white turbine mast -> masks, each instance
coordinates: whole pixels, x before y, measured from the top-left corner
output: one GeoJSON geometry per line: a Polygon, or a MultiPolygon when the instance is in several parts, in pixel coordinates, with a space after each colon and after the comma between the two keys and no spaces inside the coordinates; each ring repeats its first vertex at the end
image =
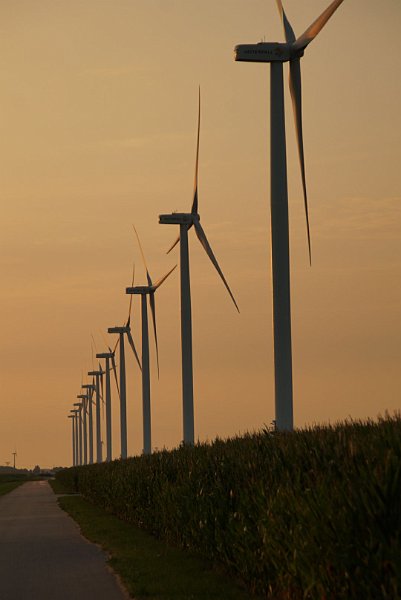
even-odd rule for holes
{"type": "Polygon", "coordinates": [[[159,223],[179,225],[181,231],[174,243],[168,251],[168,253],[180,242],[180,277],[181,299],[181,335],[182,357],[182,390],[183,412],[183,440],[185,444],[194,445],[194,416],[193,383],[192,338],[192,322],[189,263],[188,232],[193,225],[197,237],[223,282],[236,308],[239,312],[238,306],[229,286],[217,261],[200,222],[200,216],[198,210],[198,172],[201,104],[199,88],[198,107],[198,120],[194,186],[192,207],[190,213],[175,213],[159,215],[159,223]]]}
{"type": "Polygon", "coordinates": [[[74,467],[76,465],[75,460],[75,416],[71,414],[67,416],[69,417],[68,418],[73,420],[71,421],[72,427],[72,463],[74,467]]]}
{"type": "MultiPolygon", "coordinates": [[[[120,425],[121,447],[121,458],[126,459],[128,455],[127,444],[127,429],[126,406],[126,369],[125,356],[124,335],[126,335],[130,346],[139,367],[142,370],[141,364],[138,355],[132,335],[130,323],[131,323],[132,295],[130,297],[128,315],[126,323],[124,326],[117,326],[108,328],[108,334],[118,334],[118,339],[113,351],[114,354],[119,345],[120,387],[120,425]]],[[[135,266],[133,272],[131,287],[134,287],[135,266]]]]}
{"type": "Polygon", "coordinates": [[[71,415],[73,419],[73,465],[78,467],[79,463],[79,446],[78,423],[78,417],[79,409],[70,410],[71,415]]]}
{"type": "Polygon", "coordinates": [[[100,404],[101,400],[101,389],[100,391],[101,383],[100,384],[103,373],[103,370],[99,369],[100,370],[93,370],[88,372],[88,375],[94,377],[95,398],[96,420],[96,462],[101,464],[102,460],[102,450],[101,427],[101,408],[100,404]]]}
{"type": "Polygon", "coordinates": [[[113,370],[116,381],[118,393],[119,392],[114,355],[113,351],[109,347],[109,352],[96,353],[96,358],[105,360],[105,370],[102,369],[100,363],[99,363],[101,374],[101,386],[103,374],[105,374],[106,378],[105,403],[106,407],[106,461],[109,462],[112,460],[112,420],[111,397],[110,370],[113,370]],[[110,361],[112,365],[110,368],[110,361]]]}
{"type": "Polygon", "coordinates": [[[73,403],[75,404],[73,405],[77,407],[76,413],[76,417],[78,422],[78,445],[77,443],[78,449],[78,465],[83,465],[83,448],[82,425],[82,403],[73,403]]]}
{"type": "Polygon", "coordinates": [[[88,453],[88,458],[89,464],[93,464],[94,460],[93,459],[93,396],[95,389],[94,383],[89,384],[83,384],[82,387],[86,392],[87,396],[86,405],[86,411],[88,415],[88,444],[89,448],[88,453]]]}
{"type": "Polygon", "coordinates": [[[158,377],[159,375],[159,362],[156,320],[155,293],[162,284],[176,268],[177,264],[165,275],[154,284],[148,269],[140,240],[137,232],[134,226],[135,232],[141,253],[147,277],[148,286],[133,286],[126,288],[126,294],[141,295],[142,340],[142,395],[143,417],[143,454],[150,454],[152,449],[151,436],[151,412],[150,389],[150,371],[149,348],[149,334],[147,304],[147,297],[149,297],[149,303],[151,311],[156,351],[158,377]]]}
{"type": "Polygon", "coordinates": [[[300,60],[308,44],[316,37],[343,0],[335,0],[329,6],[300,37],[296,37],[284,11],[281,0],[276,1],[283,24],[286,43],[262,42],[254,44],[244,44],[235,46],[235,61],[271,63],[271,75],[270,97],[271,103],[271,222],[273,308],[274,361],[275,371],[275,423],[278,430],[293,431],[293,401],[290,290],[290,269],[287,178],[283,76],[283,62],[289,62],[290,72],[290,86],[294,115],[303,191],[306,220],[309,256],[311,264],[311,250],[302,127],[301,82],[300,60]]]}

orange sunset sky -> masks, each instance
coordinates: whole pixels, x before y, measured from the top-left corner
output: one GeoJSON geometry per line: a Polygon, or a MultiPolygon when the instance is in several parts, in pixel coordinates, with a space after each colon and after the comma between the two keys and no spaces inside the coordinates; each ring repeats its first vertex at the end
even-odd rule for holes
{"type": "MultiPolygon", "coordinates": [[[[71,465],[71,423],[66,417],[80,389],[82,377],[92,366],[91,334],[98,352],[107,349],[101,333],[126,321],[132,262],[136,263],[137,285],[146,281],[131,223],[136,223],[153,277],[158,278],[178,261],[178,250],[166,255],[177,229],[157,224],[159,213],[190,210],[194,172],[198,84],[203,92],[199,172],[199,211],[205,231],[240,307],[239,315],[191,229],[190,235],[196,437],[203,441],[259,429],[274,419],[269,193],[269,66],[234,63],[233,48],[237,43],[284,40],[275,1],[268,0],[0,0],[0,140],[1,248],[0,465],[12,460],[12,451],[17,450],[17,467],[71,465]]],[[[295,426],[371,417],[401,409],[401,244],[400,43],[401,5],[399,0],[345,0],[303,57],[303,121],[312,242],[313,264],[309,267],[301,185],[289,91],[285,78],[291,250],[294,404],[295,426]]],[[[151,341],[153,447],[178,446],[182,433],[180,349],[179,280],[177,269],[156,295],[160,357],[160,381],[156,377],[154,345],[151,341]]],[[[131,455],[142,452],[141,376],[128,350],[128,448],[131,455]]],[[[298,36],[326,7],[328,0],[285,0],[286,12],[298,36]]],[[[113,387],[113,455],[119,457],[117,396],[113,387]]],[[[133,335],[140,349],[139,300],[133,298],[133,335]]]]}

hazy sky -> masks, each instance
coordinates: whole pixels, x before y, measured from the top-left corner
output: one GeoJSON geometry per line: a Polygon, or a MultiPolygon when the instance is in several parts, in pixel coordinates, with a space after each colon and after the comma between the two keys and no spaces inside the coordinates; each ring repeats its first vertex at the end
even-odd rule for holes
{"type": "MultiPolygon", "coordinates": [[[[269,212],[269,66],[233,62],[233,47],[239,43],[284,40],[274,0],[0,0],[0,31],[1,357],[0,465],[10,460],[16,447],[18,466],[71,464],[70,421],[66,417],[80,389],[82,375],[91,368],[91,333],[100,352],[106,349],[101,332],[125,322],[133,259],[137,266],[137,284],[146,283],[132,228],[134,222],[141,236],[152,276],[159,277],[178,261],[178,253],[164,254],[178,230],[157,224],[159,213],[190,210],[194,170],[198,84],[203,92],[199,181],[199,213],[211,244],[241,308],[239,315],[191,229],[190,238],[193,316],[196,435],[201,441],[264,427],[274,418],[269,212]]],[[[294,405],[296,426],[348,418],[366,418],[400,409],[401,373],[401,240],[400,45],[401,5],[399,0],[345,0],[319,37],[309,47],[302,62],[304,134],[314,266],[309,268],[301,186],[289,93],[286,88],[288,170],[291,238],[294,405]]],[[[161,368],[160,381],[152,374],[153,446],[175,447],[182,434],[178,271],[161,288],[156,297],[161,368]]],[[[128,353],[129,454],[139,453],[142,447],[141,376],[128,353]]],[[[296,33],[300,34],[328,4],[328,0],[287,0],[284,5],[296,33]]],[[[119,456],[117,397],[113,396],[114,456],[119,456]]],[[[139,301],[134,299],[134,336],[140,348],[139,301]]]]}

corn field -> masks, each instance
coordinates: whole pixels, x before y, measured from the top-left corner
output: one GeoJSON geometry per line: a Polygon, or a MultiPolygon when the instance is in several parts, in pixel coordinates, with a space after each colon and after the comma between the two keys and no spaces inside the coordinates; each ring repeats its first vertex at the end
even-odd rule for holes
{"type": "Polygon", "coordinates": [[[64,484],[80,492],[92,502],[164,540],[224,564],[227,570],[244,581],[250,592],[276,599],[393,599],[401,597],[401,419],[400,415],[373,422],[348,422],[326,427],[316,427],[289,433],[273,433],[268,430],[223,441],[158,452],[152,455],[62,470],[57,476],[64,484]]]}

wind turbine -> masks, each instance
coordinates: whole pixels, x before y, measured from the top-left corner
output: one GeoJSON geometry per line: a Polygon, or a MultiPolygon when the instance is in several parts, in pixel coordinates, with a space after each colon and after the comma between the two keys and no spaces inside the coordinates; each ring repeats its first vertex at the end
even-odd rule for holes
{"type": "MultiPolygon", "coordinates": [[[[120,423],[121,445],[121,459],[127,459],[127,430],[126,407],[126,371],[125,358],[124,335],[126,335],[130,346],[140,369],[142,369],[131,332],[130,322],[131,320],[132,296],[131,294],[129,304],[128,317],[125,326],[115,327],[108,328],[108,334],[118,334],[119,338],[113,352],[116,352],[117,345],[119,345],[120,361],[119,359],[120,375],[120,423]]],[[[134,271],[133,274],[131,287],[134,287],[134,271]]]]}
{"type": "Polygon", "coordinates": [[[200,216],[198,212],[198,171],[200,124],[200,90],[199,88],[198,120],[194,188],[191,213],[176,213],[159,215],[159,223],[179,225],[180,233],[176,240],[169,250],[168,253],[180,242],[180,277],[181,299],[181,335],[182,357],[182,387],[183,409],[183,442],[188,444],[194,445],[194,414],[193,391],[192,332],[191,299],[190,286],[188,232],[192,225],[201,244],[223,282],[236,308],[239,312],[238,306],[227,282],[220,268],[200,222],[200,216]]]}
{"type": "Polygon", "coordinates": [[[151,417],[150,394],[150,372],[149,349],[149,332],[148,327],[147,296],[149,297],[149,303],[152,317],[157,359],[157,369],[159,375],[159,367],[158,346],[156,324],[155,292],[174,270],[176,265],[164,276],[154,284],[149,273],[140,240],[135,228],[134,228],[137,238],[145,268],[148,286],[138,286],[126,288],[126,294],[141,295],[142,338],[142,394],[143,416],[143,454],[151,454],[151,417]]]}
{"type": "Polygon", "coordinates": [[[112,460],[112,435],[111,422],[112,418],[111,409],[111,397],[110,374],[110,361],[114,361],[114,353],[111,351],[107,352],[101,353],[96,353],[96,358],[101,359],[105,359],[106,390],[106,457],[106,461],[109,462],[112,460]]]}
{"type": "Polygon", "coordinates": [[[79,410],[77,409],[73,409],[75,410],[70,410],[74,419],[74,423],[75,441],[75,459],[74,464],[76,467],[79,463],[79,448],[78,427],[78,416],[79,410]]]}
{"type": "Polygon", "coordinates": [[[93,384],[83,384],[82,388],[86,390],[87,394],[87,409],[89,420],[88,428],[89,428],[88,442],[89,446],[89,464],[93,464],[93,416],[92,403],[93,393],[95,389],[95,385],[93,384]]]}
{"type": "Polygon", "coordinates": [[[13,454],[13,458],[14,458],[13,462],[14,466],[14,470],[16,467],[16,458],[17,454],[16,450],[11,454],[13,454]]]}
{"type": "Polygon", "coordinates": [[[297,39],[285,13],[281,0],[276,1],[283,24],[286,43],[262,42],[255,44],[244,44],[235,46],[235,61],[271,63],[270,93],[271,109],[271,233],[272,255],[273,313],[274,358],[275,374],[275,423],[278,430],[293,430],[293,405],[290,288],[289,239],[286,152],[283,76],[283,62],[290,62],[290,88],[294,114],[301,173],[308,240],[309,258],[311,263],[311,250],[302,127],[300,59],[309,43],[315,38],[343,0],[334,0],[322,14],[297,39]]]}
{"type": "Polygon", "coordinates": [[[88,397],[87,394],[79,394],[76,398],[81,399],[82,403],[82,410],[81,415],[83,426],[83,463],[84,465],[88,464],[88,456],[87,433],[87,401],[88,397]]]}
{"type": "Polygon", "coordinates": [[[96,462],[101,464],[102,460],[102,452],[101,429],[101,420],[100,397],[100,378],[102,377],[103,371],[101,370],[94,370],[87,372],[89,376],[95,377],[96,411],[96,462]]]}
{"type": "Polygon", "coordinates": [[[75,450],[75,419],[74,415],[68,415],[68,418],[73,420],[71,421],[72,425],[72,450],[73,462],[73,466],[75,466],[75,455],[76,457],[75,450]]]}
{"type": "Polygon", "coordinates": [[[75,404],[73,405],[78,407],[76,413],[77,413],[78,425],[78,464],[81,465],[83,464],[83,449],[82,428],[82,403],[73,403],[75,404]]]}

